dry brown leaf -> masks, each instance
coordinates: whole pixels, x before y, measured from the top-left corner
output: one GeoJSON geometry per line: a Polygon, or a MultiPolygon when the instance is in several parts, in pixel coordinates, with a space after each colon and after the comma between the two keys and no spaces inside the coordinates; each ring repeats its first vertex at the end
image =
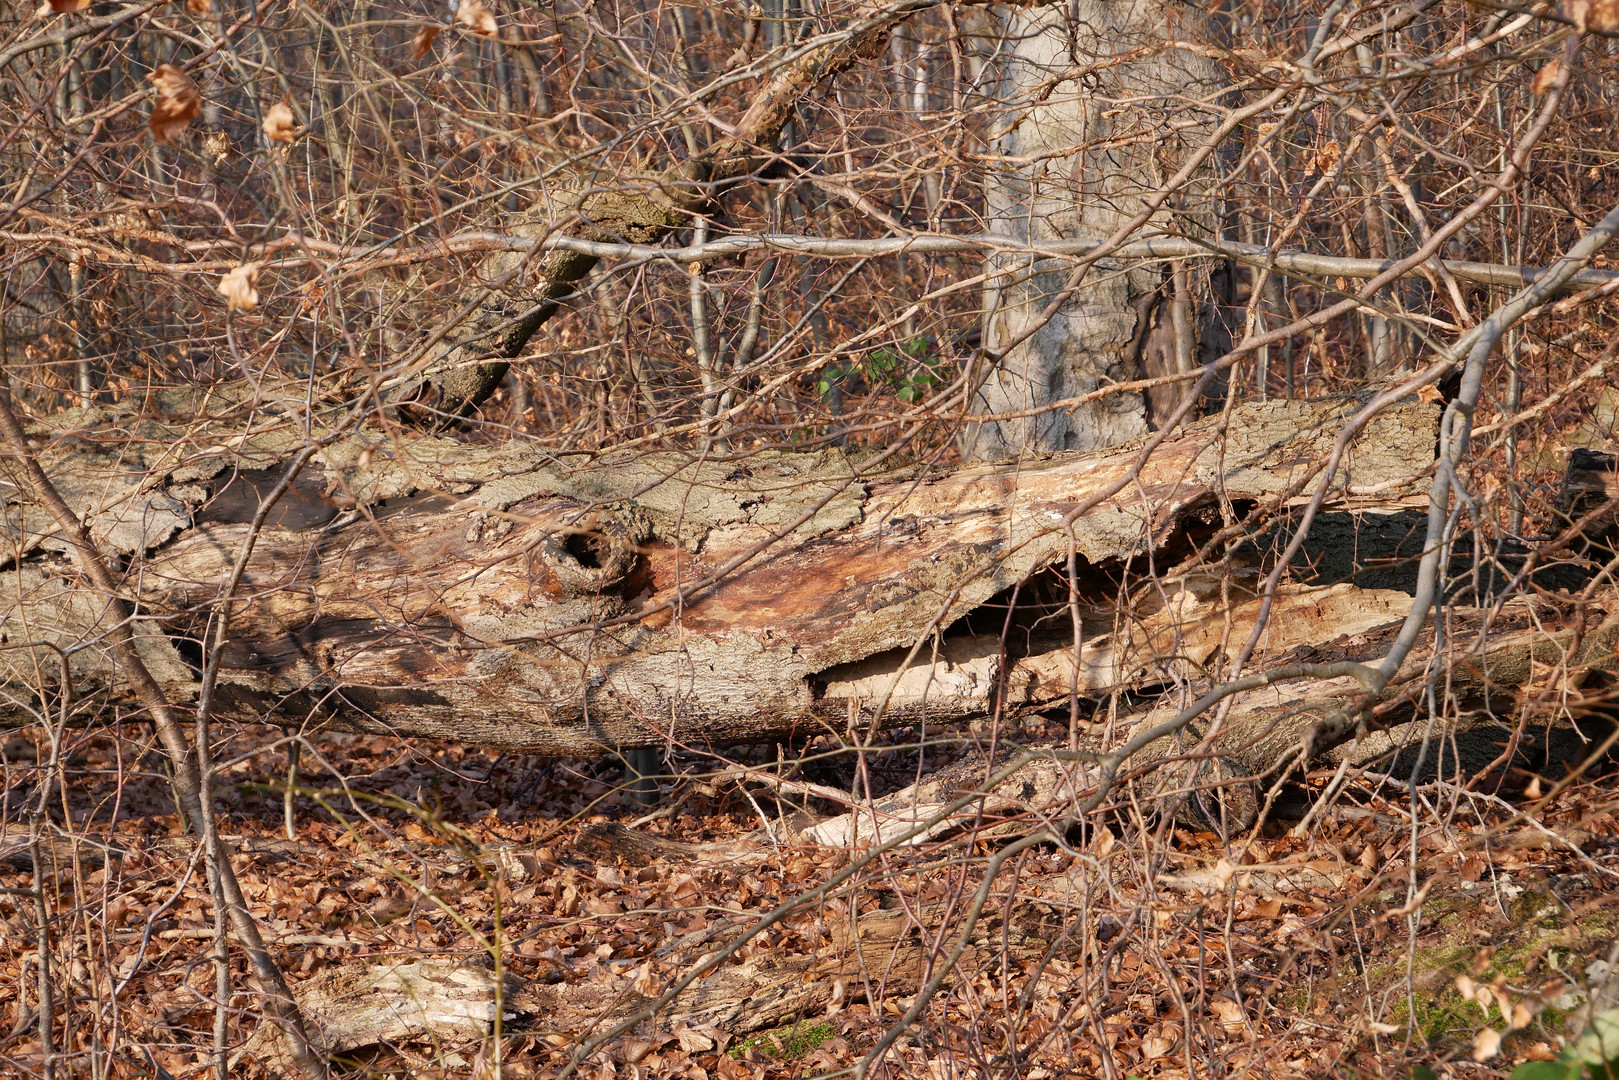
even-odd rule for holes
{"type": "Polygon", "coordinates": [[[1222,856],[1212,870],[1220,886],[1223,890],[1235,875],[1237,868],[1222,856]]]}
{"type": "Polygon", "coordinates": [[[1143,1040],[1141,1044],[1141,1055],[1144,1060],[1151,1060],[1165,1056],[1174,1048],[1175,1043],[1172,1039],[1162,1036],[1152,1036],[1143,1040]]]}
{"type": "Polygon", "coordinates": [[[57,14],[72,13],[84,10],[90,6],[90,0],[49,0],[49,7],[52,12],[57,14]]]}
{"type": "Polygon", "coordinates": [[[1514,1006],[1511,1017],[1510,1025],[1513,1030],[1525,1028],[1535,1019],[1536,1011],[1528,1003],[1521,1001],[1514,1006]]]}
{"type": "Polygon", "coordinates": [[[1116,839],[1111,830],[1104,826],[1098,832],[1094,847],[1096,858],[1106,858],[1114,849],[1116,845],[1116,839]]]}
{"type": "Polygon", "coordinates": [[[1210,1004],[1210,1009],[1227,1032],[1241,1031],[1244,1026],[1244,1018],[1242,1009],[1235,1001],[1224,998],[1214,998],[1210,1004]]]}
{"type": "Polygon", "coordinates": [[[172,144],[175,136],[183,132],[200,111],[201,97],[193,81],[177,65],[163,64],[147,75],[147,79],[154,84],[158,96],[148,123],[157,144],[172,144]]]}
{"type": "Polygon", "coordinates": [[[1477,988],[1471,977],[1464,974],[1456,977],[1455,986],[1460,996],[1467,1000],[1474,1000],[1477,988]]]}
{"type": "Polygon", "coordinates": [[[1473,1044],[1472,1055],[1473,1060],[1481,1063],[1488,1060],[1499,1053],[1501,1042],[1501,1033],[1489,1026],[1480,1030],[1475,1037],[1473,1044]]]}
{"type": "Polygon", "coordinates": [[[557,914],[564,917],[571,917],[578,913],[580,902],[579,892],[575,886],[569,884],[564,886],[557,905],[557,914]]]}
{"type": "Polygon", "coordinates": [[[221,164],[229,158],[231,149],[229,139],[224,131],[214,131],[206,135],[204,141],[204,147],[206,151],[212,158],[215,165],[221,164]]]}
{"type": "Polygon", "coordinates": [[[441,28],[438,24],[430,23],[424,23],[419,27],[412,40],[412,58],[421,59],[430,52],[441,28]]]}
{"type": "MultiPolygon", "coordinates": [[[[319,306],[325,297],[325,287],[311,280],[300,287],[301,296],[299,302],[299,309],[301,313],[313,310],[319,306]]],[[[533,886],[528,887],[532,890],[533,886]]]]}
{"type": "Polygon", "coordinates": [[[1611,33],[1619,28],[1619,0],[1570,0],[1565,6],[1565,13],[1581,32],[1611,33]]]}
{"type": "Polygon", "coordinates": [[[199,16],[205,16],[211,14],[213,9],[212,0],[186,0],[186,8],[189,13],[199,16]]]}
{"type": "Polygon", "coordinates": [[[627,1036],[621,1044],[620,1048],[626,1063],[633,1065],[640,1063],[656,1048],[656,1044],[649,1041],[627,1036]]]}
{"type": "Polygon", "coordinates": [[[296,120],[289,105],[285,100],[277,103],[266,112],[262,127],[266,137],[273,142],[291,143],[295,137],[296,120]]]}
{"type": "Polygon", "coordinates": [[[1315,171],[1320,174],[1325,175],[1333,170],[1342,156],[1342,148],[1336,140],[1330,140],[1317,150],[1315,157],[1315,171]]]}
{"type": "Polygon", "coordinates": [[[1532,93],[1537,96],[1542,95],[1550,89],[1559,74],[1561,66],[1561,60],[1554,59],[1541,67],[1534,76],[1531,87],[1532,93]]]}
{"type": "Polygon", "coordinates": [[[260,296],[255,286],[261,263],[248,263],[231,270],[223,276],[218,287],[218,292],[225,297],[228,310],[250,310],[257,306],[260,296]]]}
{"type": "Polygon", "coordinates": [[[662,979],[654,972],[649,962],[640,966],[635,973],[632,985],[634,992],[645,998],[655,998],[663,992],[664,986],[662,979]]]}
{"type": "Polygon", "coordinates": [[[485,36],[495,36],[497,32],[495,16],[481,0],[459,0],[456,10],[456,21],[478,34],[485,36]]]}
{"type": "Polygon", "coordinates": [[[1254,904],[1253,913],[1256,917],[1269,918],[1276,918],[1280,916],[1282,904],[1279,897],[1271,896],[1258,901],[1254,904]]]}
{"type": "Polygon", "coordinates": [[[1441,404],[1443,401],[1443,394],[1436,386],[1429,384],[1418,389],[1417,394],[1418,399],[1423,402],[1429,404],[1441,404]]]}

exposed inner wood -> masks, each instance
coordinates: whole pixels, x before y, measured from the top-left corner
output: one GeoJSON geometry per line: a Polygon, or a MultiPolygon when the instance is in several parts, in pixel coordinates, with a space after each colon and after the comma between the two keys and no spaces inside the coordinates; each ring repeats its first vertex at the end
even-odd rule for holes
{"type": "MultiPolygon", "coordinates": [[[[432,436],[397,445],[365,431],[325,447],[263,529],[233,607],[218,704],[222,714],[472,742],[545,754],[580,754],[665,742],[733,741],[786,730],[843,729],[852,718],[971,717],[1005,701],[1025,705],[1199,672],[1241,644],[1245,607],[1240,576],[1184,580],[1162,609],[1133,624],[1107,607],[1113,576],[1136,560],[1177,560],[1220,505],[1302,502],[1358,399],[1251,404],[1172,434],[1142,464],[1142,444],[934,474],[903,466],[870,471],[842,452],[758,454],[732,463],[661,454],[560,458],[527,446],[483,447],[432,436]],[[1022,637],[1009,654],[969,616],[1040,572],[1066,567],[1070,553],[1090,597],[1077,664],[1069,631],[1022,637]]],[[[205,628],[262,493],[303,437],[293,419],[260,407],[254,429],[208,422],[208,402],[176,394],[139,416],[95,410],[66,414],[39,431],[45,465],[102,542],[127,560],[126,592],[143,613],[137,638],[153,672],[179,701],[194,693],[205,628]]],[[[74,707],[84,714],[128,698],[108,658],[91,646],[104,617],[96,596],[73,577],[51,524],[24,504],[7,516],[16,557],[4,574],[0,645],[41,642],[72,650],[74,707]]],[[[1431,462],[1436,408],[1413,401],[1385,411],[1353,442],[1333,483],[1338,508],[1393,510],[1412,503],[1402,484],[1431,462]]],[[[1374,589],[1286,595],[1261,651],[1283,653],[1332,628],[1351,633],[1401,617],[1401,598],[1374,589]]],[[[13,724],[33,721],[29,708],[56,707],[58,654],[41,647],[0,651],[13,724]]]]}

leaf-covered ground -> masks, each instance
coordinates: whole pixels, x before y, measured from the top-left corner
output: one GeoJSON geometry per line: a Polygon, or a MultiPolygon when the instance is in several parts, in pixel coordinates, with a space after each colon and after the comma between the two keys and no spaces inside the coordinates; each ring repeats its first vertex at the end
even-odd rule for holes
{"type": "MultiPolygon", "coordinates": [[[[499,1037],[481,1021],[381,1046],[345,1046],[341,1058],[361,1074],[553,1076],[574,1065],[583,1077],[791,1077],[824,1075],[868,1061],[881,1076],[1180,1077],[1407,1075],[1418,1065],[1442,1075],[1491,1076],[1554,1053],[1616,958],[1619,800],[1605,761],[1560,788],[1552,776],[1493,795],[1431,780],[1417,787],[1351,774],[1333,804],[1293,835],[1333,771],[1282,792],[1258,836],[1225,842],[1126,805],[1104,823],[1005,860],[974,923],[970,902],[1007,830],[883,853],[846,881],[802,903],[728,955],[710,978],[758,988],[716,1025],[659,1013],[579,1057],[580,1042],[642,1006],[760,920],[870,854],[794,844],[791,814],[838,812],[828,800],[778,802],[770,785],[737,781],[738,764],[834,788],[889,791],[917,778],[918,758],[901,734],[862,755],[837,755],[818,744],[800,769],[784,747],[749,747],[728,758],[676,756],[656,808],[629,799],[616,760],[545,762],[454,746],[413,746],[382,737],[312,736],[297,781],[294,840],[283,836],[284,732],[246,728],[220,746],[217,808],[254,915],[295,988],[370,966],[430,960],[503,975],[499,1037]],[[966,949],[903,1031],[872,1057],[959,943],[966,949]],[[789,1016],[769,1015],[784,978],[815,1007],[789,1016]]],[[[161,757],[136,739],[103,731],[65,735],[52,787],[49,745],[21,735],[5,742],[6,820],[0,852],[0,1073],[39,1076],[37,858],[49,923],[57,1076],[196,1076],[214,1067],[215,937],[205,875],[168,801],[161,757]],[[47,811],[35,843],[28,811],[43,794],[47,811]]],[[[258,1015],[243,958],[234,948],[226,1036],[236,1076],[259,1075],[258,1015]]],[[[928,751],[927,768],[962,748],[928,751]]]]}

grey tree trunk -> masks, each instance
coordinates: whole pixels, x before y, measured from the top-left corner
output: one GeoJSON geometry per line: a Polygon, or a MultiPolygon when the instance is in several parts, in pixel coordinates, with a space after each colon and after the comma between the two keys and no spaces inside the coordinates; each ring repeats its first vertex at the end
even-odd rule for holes
{"type": "MultiPolygon", "coordinates": [[[[1204,105],[1220,95],[1224,75],[1211,60],[1167,46],[1168,33],[1182,39],[1196,19],[1159,0],[1077,0],[1065,5],[1003,9],[995,93],[1009,110],[990,150],[1009,165],[990,179],[986,198],[990,232],[1022,246],[1060,239],[1105,238],[1133,217],[1214,126],[1204,105]]],[[[1034,409],[1114,383],[1192,369],[1199,364],[1201,329],[1210,322],[1196,282],[1185,267],[1129,266],[1107,261],[1096,264],[1058,312],[1046,320],[1044,312],[1070,279],[1068,263],[1010,255],[990,260],[984,343],[991,355],[1006,353],[975,394],[973,413],[981,415],[1034,409]]],[[[1031,417],[973,423],[963,434],[963,450],[970,459],[1003,460],[1027,452],[1101,449],[1132,438],[1173,411],[1186,387],[1178,385],[1150,396],[1126,392],[1031,417]]],[[[1205,235],[1214,228],[1212,185],[1205,176],[1167,202],[1148,228],[1205,235]]]]}

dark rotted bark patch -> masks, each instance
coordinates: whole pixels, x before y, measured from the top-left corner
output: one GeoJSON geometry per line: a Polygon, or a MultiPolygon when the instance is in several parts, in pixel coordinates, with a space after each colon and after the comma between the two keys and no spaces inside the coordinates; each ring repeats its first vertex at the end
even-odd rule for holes
{"type": "Polygon", "coordinates": [[[359,650],[389,652],[390,666],[404,676],[434,678],[449,675],[447,660],[453,655],[445,648],[455,643],[458,631],[448,620],[427,620],[406,628],[373,619],[352,619],[320,617],[299,630],[276,636],[237,637],[227,642],[222,662],[227,670],[268,674],[286,673],[308,664],[323,672],[359,650]]]}

